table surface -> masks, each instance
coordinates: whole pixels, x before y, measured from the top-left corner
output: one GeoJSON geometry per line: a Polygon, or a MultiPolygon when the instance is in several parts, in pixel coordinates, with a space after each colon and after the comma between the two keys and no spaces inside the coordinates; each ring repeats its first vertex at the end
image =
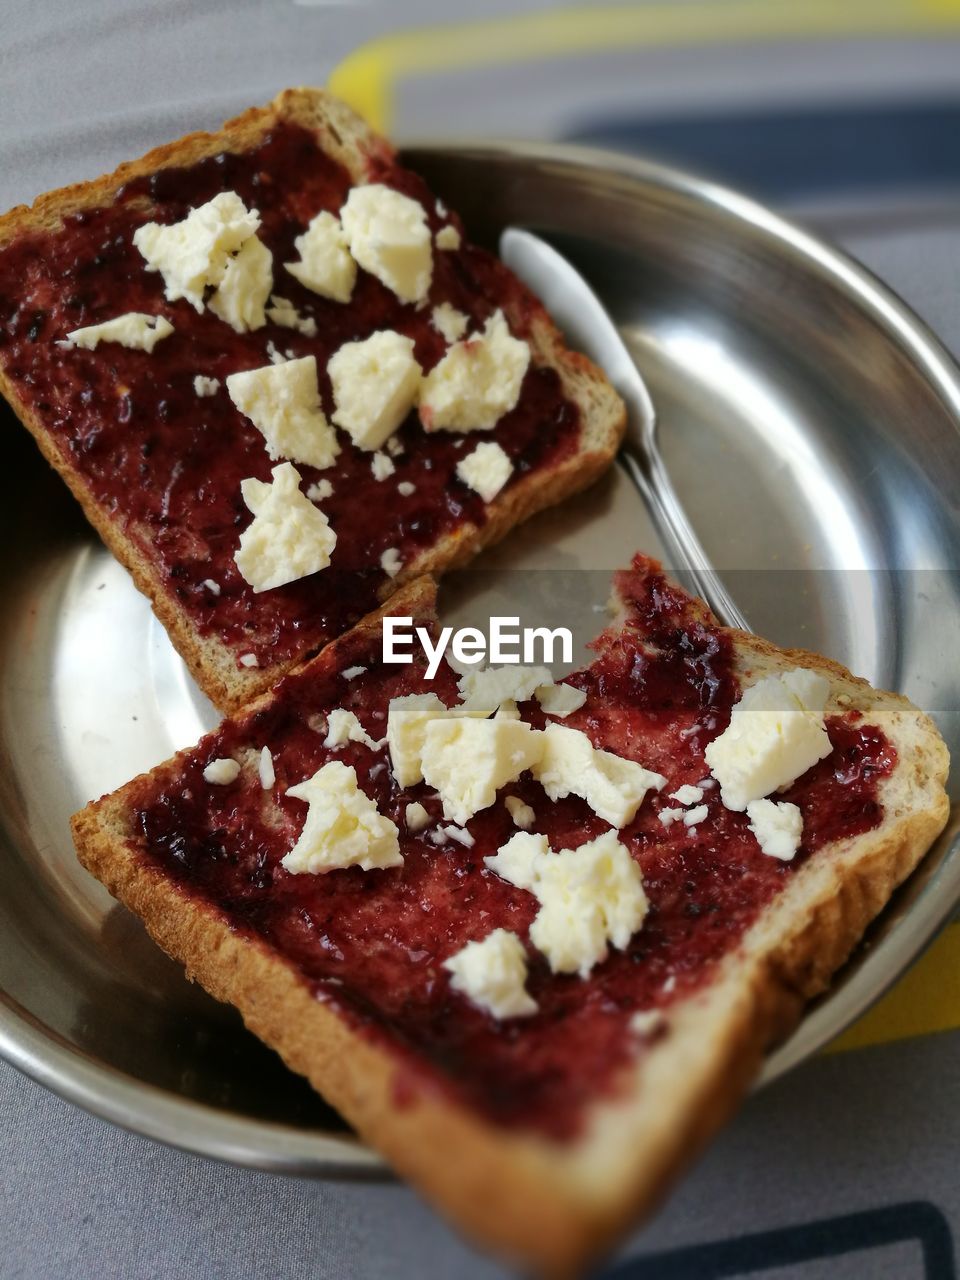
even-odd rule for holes
{"type": "MultiPolygon", "coordinates": [[[[807,31],[819,44],[812,60],[784,39],[757,45],[720,39],[584,55],[571,74],[571,54],[526,68],[523,113],[503,111],[504,89],[517,88],[518,67],[470,69],[469,83],[499,83],[489,99],[452,86],[447,67],[427,68],[409,83],[393,84],[391,124],[403,135],[428,135],[442,104],[445,131],[587,138],[640,148],[655,144],[688,163],[718,155],[716,120],[775,115],[799,158],[787,183],[777,143],[758,137],[750,168],[736,175],[840,242],[900,292],[956,354],[960,349],[960,156],[953,174],[936,138],[960,97],[960,60],[954,38],[914,33],[897,41],[847,37],[839,42],[807,31]],[[901,138],[888,165],[858,161],[829,170],[820,144],[805,151],[796,122],[830,99],[834,138],[854,121],[853,139],[866,137],[881,97],[885,135],[901,138]],[[709,136],[690,126],[698,112],[712,123],[709,136]]],[[[952,1230],[960,1215],[955,1153],[960,1145],[960,985],[954,924],[903,989],[846,1039],[846,1049],[816,1059],[750,1101],[652,1225],[629,1242],[609,1271],[629,1277],[760,1274],[777,1278],[954,1276],[952,1230]]],[[[331,1185],[237,1169],[163,1147],[92,1118],[0,1063],[0,1277],[197,1277],[483,1277],[502,1272],[470,1251],[409,1191],[400,1185],[331,1185]]],[[[321,83],[347,51],[398,21],[386,3],[209,1],[203,5],[129,0],[76,0],[68,7],[18,2],[5,15],[0,143],[0,208],[98,172],[191,128],[210,126],[289,83],[321,83]]],[[[402,15],[411,24],[451,19],[437,0],[411,0],[402,15]]],[[[487,0],[485,16],[508,15],[519,6],[487,0]]],[[[549,5],[529,3],[540,20],[549,5]]]]}

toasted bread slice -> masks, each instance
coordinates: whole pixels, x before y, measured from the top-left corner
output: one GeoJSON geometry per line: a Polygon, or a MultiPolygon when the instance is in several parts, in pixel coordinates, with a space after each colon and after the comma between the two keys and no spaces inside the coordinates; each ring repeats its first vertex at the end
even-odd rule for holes
{"type": "MultiPolygon", "coordinates": [[[[602,747],[661,771],[668,783],[619,834],[641,867],[651,913],[623,951],[613,951],[586,977],[555,975],[530,947],[528,990],[540,1005],[533,1017],[497,1021],[452,990],[442,962],[462,945],[504,924],[523,936],[531,918],[530,895],[499,880],[480,861],[514,831],[503,798],[466,823],[474,844],[434,842],[437,801],[423,783],[403,791],[392,782],[385,749],[354,742],[332,754],[322,744],[323,716],[337,705],[353,707],[372,738],[380,737],[388,697],[430,687],[449,703],[456,694],[449,670],[427,685],[421,668],[380,666],[379,620],[368,619],[196,747],[76,814],[72,825],[81,862],[145,923],[153,938],[216,998],[236,1005],[249,1027],[300,1073],[477,1244],[544,1273],[569,1276],[663,1198],[672,1182],[741,1099],[770,1045],[792,1028],[807,1000],[823,990],[896,886],[911,872],[946,821],[947,750],[930,720],[900,695],[878,692],[831,660],[721,628],[701,604],[665,582],[656,564],[639,558],[619,579],[622,616],[598,641],[596,663],[567,680],[587,692],[585,705],[566,719],[602,747]],[[694,829],[657,820],[673,789],[706,777],[703,754],[745,686],[798,665],[820,672],[831,682],[826,715],[834,752],[784,792],[804,812],[805,840],[793,864],[763,855],[740,815],[723,808],[716,787],[703,793],[710,812],[694,829]],[[400,826],[403,867],[290,876],[279,865],[303,819],[281,792],[332,757],[354,762],[367,791],[400,826]],[[225,754],[244,766],[231,788],[207,786],[200,771],[225,754]],[[405,830],[405,805],[415,798],[433,811],[430,827],[417,835],[405,830]],[[263,745],[271,745],[277,780],[273,794],[261,789],[255,765],[263,745]]],[[[554,848],[572,846],[608,827],[574,796],[550,803],[537,782],[526,776],[503,790],[527,801],[554,848]]],[[[421,618],[432,609],[431,585],[421,579],[386,606],[421,618]]],[[[532,700],[520,710],[536,727],[545,716],[532,700]]]]}
{"type": "Polygon", "coordinates": [[[322,647],[407,579],[461,564],[527,517],[591,483],[614,457],[625,423],[623,405],[598,368],[566,346],[538,301],[496,260],[473,246],[434,252],[434,279],[427,308],[386,304],[390,293],[363,272],[351,303],[332,302],[304,288],[282,265],[297,256],[292,239],[323,206],[336,213],[349,185],[381,180],[423,200],[433,230],[453,217],[438,211],[424,184],[401,167],[390,147],[345,106],[319,89],[293,89],[229,122],[219,132],[188,135],[96,180],[50,193],[0,218],[0,289],[15,320],[0,332],[0,390],[79,500],[88,518],[146,595],[201,688],[220,709],[235,710],[271,685],[290,665],[322,647]],[[240,477],[269,478],[269,461],[256,429],[230,403],[224,390],[202,400],[191,389],[194,374],[224,380],[231,372],[265,365],[276,348],[317,357],[324,408],[331,411],[326,361],[341,342],[393,324],[414,339],[425,369],[441,357],[443,346],[430,323],[431,305],[442,300],[461,307],[475,327],[498,306],[531,348],[535,375],[528,373],[518,409],[490,431],[469,434],[460,457],[481,441],[497,440],[515,460],[514,475],[488,504],[457,480],[453,441],[447,432],[424,435],[413,413],[398,435],[407,450],[394,475],[379,486],[369,480],[369,460],[341,432],[342,457],[322,474],[302,465],[303,490],[316,478],[333,479],[334,497],[322,503],[340,540],[329,570],[258,595],[237,574],[231,557],[249,515],[238,498],[240,477]],[[272,323],[241,337],[208,310],[198,316],[187,301],[167,302],[161,281],[130,246],[135,227],[156,218],[170,223],[215,193],[242,185],[264,216],[260,236],[273,252],[274,290],[319,325],[314,337],[272,323]],[[149,354],[103,343],[94,352],[64,351],[60,345],[69,331],[137,309],[169,318],[175,331],[149,354]],[[403,569],[391,580],[381,566],[381,555],[399,544],[403,569]],[[518,412],[537,451],[531,462],[517,436],[518,412]],[[559,389],[538,401],[549,368],[559,378],[559,389]],[[196,476],[181,467],[200,449],[206,462],[196,476]],[[397,484],[407,478],[420,489],[399,498],[397,484]],[[565,403],[570,410],[562,433],[555,414],[565,403]],[[422,465],[433,465],[428,496],[422,465]]]}

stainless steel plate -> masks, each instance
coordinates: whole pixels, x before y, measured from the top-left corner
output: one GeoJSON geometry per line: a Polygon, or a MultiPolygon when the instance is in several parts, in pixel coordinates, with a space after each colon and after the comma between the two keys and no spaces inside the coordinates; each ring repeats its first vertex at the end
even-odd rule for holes
{"type": "MultiPolygon", "coordinates": [[[[823,650],[881,685],[903,690],[935,715],[952,748],[960,747],[960,670],[954,649],[960,629],[960,381],[950,358],[899,301],[852,262],[740,197],[656,166],[569,148],[482,146],[416,148],[408,156],[477,233],[492,241],[505,223],[528,225],[558,240],[605,300],[635,354],[659,407],[666,458],[709,552],[756,629],[779,641],[823,650]]],[[[257,1165],[329,1176],[375,1176],[384,1169],[309,1089],[241,1027],[238,1017],[194,988],[75,861],[67,827],[69,813],[195,740],[216,719],[128,578],[92,536],[67,493],[7,414],[8,468],[16,495],[0,508],[3,544],[0,642],[0,1051],[28,1073],[69,1098],[123,1125],[196,1151],[257,1165]]],[[[618,468],[579,501],[541,516],[444,589],[446,613],[463,617],[492,612],[563,616],[576,599],[581,641],[596,631],[610,573],[638,547],[657,548],[626,471],[618,468]]],[[[875,999],[927,943],[960,896],[958,842],[945,837],[872,932],[870,943],[767,1066],[768,1079],[815,1051],[875,999]]]]}

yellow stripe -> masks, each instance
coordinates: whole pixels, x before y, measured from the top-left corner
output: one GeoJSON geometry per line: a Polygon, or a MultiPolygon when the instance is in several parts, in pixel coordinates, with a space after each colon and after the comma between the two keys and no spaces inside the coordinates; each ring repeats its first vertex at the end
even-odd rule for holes
{"type": "Polygon", "coordinates": [[[829,1046],[828,1052],[839,1052],[960,1027],[960,924],[951,924],[917,963],[884,998],[846,1032],[829,1046]]]}
{"type": "Polygon", "coordinates": [[[362,114],[376,129],[388,130],[393,118],[397,83],[401,78],[435,70],[449,71],[474,66],[553,58],[584,52],[612,51],[645,46],[744,42],[798,38],[821,39],[860,35],[886,36],[953,29],[960,25],[960,0],[800,0],[784,5],[762,0],[661,0],[639,6],[603,5],[538,12],[497,20],[403,31],[368,43],[347,56],[331,74],[328,87],[362,114]]]}

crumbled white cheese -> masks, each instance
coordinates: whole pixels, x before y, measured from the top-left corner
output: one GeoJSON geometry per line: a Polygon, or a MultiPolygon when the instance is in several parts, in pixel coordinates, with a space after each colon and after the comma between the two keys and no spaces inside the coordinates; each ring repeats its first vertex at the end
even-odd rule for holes
{"type": "Polygon", "coordinates": [[[428,839],[435,845],[440,846],[445,845],[448,841],[448,836],[445,828],[436,828],[428,833],[428,839]]]}
{"type": "Polygon", "coordinates": [[[574,793],[584,799],[598,816],[619,829],[631,822],[648,791],[663,788],[666,780],[660,775],[607,751],[595,749],[587,736],[578,731],[551,721],[542,732],[544,751],[532,770],[552,801],[574,793]]]}
{"type": "Polygon", "coordinates": [[[442,802],[445,818],[461,825],[479,811],[493,804],[498,789],[517,778],[539,760],[542,747],[540,738],[522,721],[463,718],[444,718],[427,720],[421,759],[424,780],[437,791],[442,802]]]}
{"type": "Polygon", "coordinates": [[[413,833],[417,833],[423,830],[431,821],[430,815],[427,809],[418,802],[412,802],[406,806],[404,814],[406,826],[413,833]]]}
{"type": "Polygon", "coordinates": [[[749,802],[763,797],[792,782],[833,750],[824,724],[823,711],[829,691],[829,682],[820,674],[799,667],[781,674],[766,676],[748,688],[733,709],[727,729],[706,747],[705,758],[721,788],[721,797],[725,807],[742,812],[749,802]]]}
{"type": "Polygon", "coordinates": [[[707,805],[702,804],[694,808],[686,810],[683,814],[683,824],[689,828],[693,828],[706,819],[709,811],[707,805]]]}
{"type": "Polygon", "coordinates": [[[330,481],[326,478],[322,478],[310,486],[306,491],[306,495],[312,502],[320,502],[332,496],[333,492],[333,487],[330,481]]]}
{"type": "Polygon", "coordinates": [[[350,742],[360,743],[375,751],[379,750],[385,743],[373,739],[363,727],[354,712],[339,707],[329,712],[327,718],[327,734],[323,745],[330,749],[336,749],[350,742]]]}
{"type": "Polygon", "coordinates": [[[194,390],[196,395],[201,398],[213,396],[219,389],[221,384],[218,379],[201,375],[196,375],[193,381],[194,390]]]}
{"type": "Polygon", "coordinates": [[[379,330],[364,340],[344,344],[330,359],[328,369],[336,407],[331,419],[346,431],[361,449],[378,450],[401,424],[413,407],[421,387],[422,373],[414,354],[413,340],[392,330],[379,330]]]}
{"type": "Polygon", "coordinates": [[[535,814],[533,809],[518,797],[514,796],[506,796],[504,802],[507,809],[515,825],[523,831],[528,831],[535,824],[535,814]]]}
{"type": "Polygon", "coordinates": [[[586,692],[567,684],[550,684],[540,685],[534,692],[544,712],[561,719],[565,718],[582,707],[587,697],[586,692]]]}
{"type": "Polygon", "coordinates": [[[445,828],[447,836],[464,847],[469,848],[474,846],[475,840],[472,834],[464,828],[454,825],[450,825],[445,828]]]}
{"type": "Polygon", "coordinates": [[[88,350],[94,350],[100,342],[114,342],[127,348],[151,353],[158,342],[174,332],[174,327],[164,316],[153,316],[138,312],[129,312],[102,323],[77,329],[68,334],[69,344],[88,350]]]}
{"type": "Polygon", "coordinates": [[[266,344],[266,352],[271,363],[275,365],[284,363],[289,357],[277,349],[272,340],[268,340],[266,344]]]}
{"type": "Polygon", "coordinates": [[[212,595],[217,596],[221,595],[221,588],[219,583],[211,579],[204,579],[202,585],[204,586],[210,591],[212,595]]]}
{"type": "Polygon", "coordinates": [[[229,259],[219,286],[208,302],[209,309],[238,333],[243,333],[261,328],[266,322],[264,309],[273,284],[271,251],[253,234],[243,244],[239,251],[229,259]]]}
{"type": "Polygon", "coordinates": [[[668,807],[660,810],[658,814],[658,818],[660,822],[665,828],[669,828],[673,823],[683,818],[685,813],[684,809],[677,807],[668,807]]]}
{"type": "Polygon", "coordinates": [[[430,693],[406,695],[392,699],[389,704],[387,718],[387,739],[394,776],[399,786],[407,787],[422,781],[422,755],[427,723],[432,720],[443,718],[448,714],[447,708],[436,695],[430,693]]]}
{"type": "Polygon", "coordinates": [[[390,456],[396,458],[404,453],[404,445],[397,435],[392,435],[386,442],[384,447],[390,456]]]}
{"type": "Polygon", "coordinates": [[[255,518],[242,535],[234,558],[242,577],[258,592],[274,588],[316,572],[328,566],[336,544],[336,535],[330,527],[326,515],[299,490],[300,475],[290,463],[284,463],[272,469],[273,483],[265,483],[253,478],[243,480],[241,487],[243,499],[255,518]]]}
{"type": "Polygon", "coordinates": [[[511,699],[517,702],[525,701],[532,697],[536,688],[550,683],[552,678],[547,667],[515,664],[501,667],[491,667],[484,670],[469,669],[459,678],[458,685],[463,713],[472,716],[486,716],[492,713],[504,702],[511,699]]]}
{"type": "Polygon", "coordinates": [[[292,849],[282,860],[283,867],[292,874],[317,874],[348,866],[358,866],[365,870],[402,866],[397,827],[391,820],[379,813],[375,804],[358,786],[355,769],[338,761],[331,761],[322,766],[312,777],[286,791],[287,796],[306,801],[309,807],[302,831],[292,849]]]}
{"type": "Polygon", "coordinates": [[[315,356],[311,355],[303,358],[265,366],[230,375],[225,382],[231,399],[240,412],[250,419],[264,437],[269,456],[274,460],[282,458],[324,469],[334,462],[340,451],[334,430],[327,421],[320,404],[315,356]]]}
{"type": "Polygon", "coordinates": [[[445,340],[448,344],[452,344],[462,338],[466,332],[469,321],[467,315],[460,311],[449,303],[445,302],[433,308],[431,315],[431,323],[433,327],[445,340]]]}
{"type": "Polygon", "coordinates": [[[255,668],[259,666],[259,661],[256,654],[251,652],[239,656],[239,664],[246,668],[255,668]]]}
{"type": "Polygon", "coordinates": [[[411,481],[400,481],[397,486],[397,491],[400,496],[407,497],[412,496],[416,490],[416,486],[411,481]]]}
{"type": "Polygon", "coordinates": [[[501,703],[496,712],[494,718],[497,719],[504,719],[517,720],[521,718],[517,703],[514,699],[508,698],[501,703]]]}
{"type": "Polygon", "coordinates": [[[379,482],[385,480],[395,473],[396,468],[392,459],[385,452],[379,451],[373,454],[371,461],[371,469],[374,479],[379,482]]]}
{"type": "Polygon", "coordinates": [[[530,350],[526,343],[512,337],[502,311],[498,310],[488,319],[483,333],[455,343],[441,360],[424,378],[420,395],[420,418],[427,432],[442,429],[456,431],[491,430],[503,416],[516,406],[530,358],[530,350]]]}
{"type": "Polygon", "coordinates": [[[302,315],[292,302],[282,297],[275,295],[270,299],[270,306],[266,311],[266,317],[273,323],[296,331],[307,337],[315,337],[318,331],[316,321],[312,316],[302,315]]]}
{"type": "Polygon", "coordinates": [[[227,785],[236,780],[240,773],[240,766],[238,762],[229,758],[218,758],[209,763],[203,770],[203,777],[207,783],[219,785],[227,785]]]}
{"type": "Polygon", "coordinates": [[[368,667],[360,665],[355,665],[343,670],[341,674],[344,679],[351,681],[367,671],[368,667]]]}
{"type": "Polygon", "coordinates": [[[623,950],[643,922],[648,906],[639,866],[612,830],[577,848],[550,853],[546,837],[518,832],[495,855],[484,859],[486,866],[507,881],[534,894],[541,905],[529,933],[531,943],[545,955],[554,973],[579,973],[583,978],[606,957],[610,945],[623,950]]]}
{"type": "Polygon", "coordinates": [[[347,239],[339,219],[328,211],[322,211],[314,217],[303,234],[296,238],[294,245],[300,256],[300,261],[285,264],[287,270],[306,288],[336,302],[346,303],[350,300],[356,279],[356,265],[347,248],[347,239]]]}
{"type": "Polygon", "coordinates": [[[184,297],[199,312],[203,311],[204,291],[209,287],[219,285],[223,279],[230,259],[259,228],[260,218],[256,210],[247,210],[237,193],[227,191],[219,194],[207,203],[191,211],[182,221],[167,226],[152,222],[139,227],[132,238],[134,244],[146,261],[148,270],[159,271],[163,278],[167,300],[174,301],[184,297]]]}
{"type": "Polygon", "coordinates": [[[377,278],[403,302],[418,303],[426,297],[432,278],[432,249],[430,232],[423,207],[416,201],[382,184],[371,184],[353,187],[341,211],[341,221],[351,254],[358,264],[377,278]]]}
{"type": "Polygon", "coordinates": [[[262,789],[269,790],[275,786],[276,777],[272,753],[268,746],[264,746],[261,750],[258,767],[259,777],[262,789]]]}
{"type": "Polygon", "coordinates": [[[802,836],[803,822],[800,807],[788,802],[777,802],[767,799],[760,799],[749,802],[746,807],[749,826],[756,837],[763,853],[783,861],[791,861],[795,855],[802,836]]]}
{"type": "Polygon", "coordinates": [[[461,244],[461,237],[459,232],[455,226],[448,224],[437,232],[435,242],[438,249],[447,251],[460,249],[461,244]]]}
{"type": "Polygon", "coordinates": [[[484,502],[489,503],[501,490],[509,479],[513,471],[513,465],[503,448],[497,442],[482,442],[471,453],[459,461],[456,468],[458,478],[479,494],[484,502]]]}
{"type": "Polygon", "coordinates": [[[537,1002],[525,991],[527,969],[525,949],[517,935],[499,927],[480,941],[471,941],[444,962],[444,967],[452,974],[450,986],[498,1020],[531,1015],[537,1011],[537,1002]]]}
{"type": "Polygon", "coordinates": [[[629,1026],[632,1033],[642,1038],[646,1038],[654,1035],[667,1026],[667,1019],[661,1010],[655,1009],[639,1010],[631,1015],[629,1026]]]}
{"type": "Polygon", "coordinates": [[[698,786],[685,784],[669,795],[669,798],[675,800],[682,805],[692,805],[696,804],[702,800],[702,789],[698,786]]]}
{"type": "Polygon", "coordinates": [[[387,549],[382,553],[380,563],[383,570],[392,578],[400,572],[403,562],[396,547],[392,547],[387,549]]]}

